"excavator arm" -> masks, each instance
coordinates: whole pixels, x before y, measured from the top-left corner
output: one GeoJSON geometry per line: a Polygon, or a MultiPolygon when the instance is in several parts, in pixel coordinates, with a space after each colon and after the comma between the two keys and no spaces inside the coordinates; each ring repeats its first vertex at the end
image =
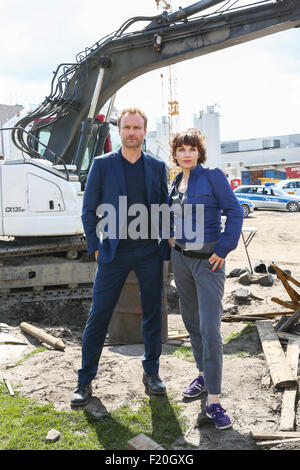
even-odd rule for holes
{"type": "MultiPolygon", "coordinates": [[[[236,45],[281,31],[300,26],[300,0],[261,1],[255,4],[237,8],[226,9],[219,7],[217,11],[197,17],[191,16],[224,2],[219,0],[203,0],[171,14],[164,13],[151,18],[147,17],[138,17],[130,19],[116,32],[110,35],[77,57],[76,63],[60,65],[53,81],[51,93],[35,112],[26,117],[26,121],[21,121],[17,124],[23,129],[32,120],[55,116],[48,146],[44,156],[53,162],[53,154],[58,155],[67,164],[75,164],[79,174],[86,147],[94,125],[95,116],[106,102],[122,87],[135,78],[149,71],[236,45]],[[126,31],[140,20],[147,23],[144,29],[134,32],[126,31]]],[[[25,141],[22,134],[22,129],[17,129],[14,135],[15,143],[32,156],[36,156],[36,151],[32,151],[30,137],[25,141]]]]}

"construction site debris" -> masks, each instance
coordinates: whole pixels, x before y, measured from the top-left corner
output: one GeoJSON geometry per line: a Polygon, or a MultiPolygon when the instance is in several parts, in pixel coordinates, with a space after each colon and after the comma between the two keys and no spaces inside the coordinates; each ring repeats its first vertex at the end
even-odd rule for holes
{"type": "Polygon", "coordinates": [[[144,434],[140,434],[135,437],[129,440],[128,443],[128,450],[164,450],[164,448],[151,439],[145,435],[144,434]]]}
{"type": "Polygon", "coordinates": [[[285,431],[271,432],[256,431],[254,432],[250,431],[249,436],[255,440],[264,440],[281,439],[279,440],[286,439],[295,438],[300,439],[300,432],[283,432],[285,431]]]}
{"type": "Polygon", "coordinates": [[[297,323],[300,318],[300,307],[296,312],[291,315],[278,329],[278,331],[285,332],[287,332],[291,330],[295,323],[297,323]]]}
{"type": "MultiPolygon", "coordinates": [[[[282,431],[293,431],[295,423],[295,408],[297,389],[297,385],[293,385],[295,386],[285,388],[282,399],[281,416],[280,425],[279,429],[282,431]]],[[[293,374],[297,377],[298,364],[299,358],[299,343],[292,340],[289,340],[286,353],[287,360],[291,368],[293,374]]]]}
{"type": "Polygon", "coordinates": [[[254,272],[259,273],[265,273],[267,272],[267,268],[265,263],[261,260],[256,263],[255,264],[253,268],[254,270],[254,272]]]}
{"type": "Polygon", "coordinates": [[[0,344],[10,344],[23,345],[27,345],[27,343],[18,339],[11,335],[7,333],[0,333],[0,344]]]}
{"type": "Polygon", "coordinates": [[[180,340],[184,339],[189,338],[189,334],[169,334],[168,337],[169,340],[180,340]]]}
{"type": "Polygon", "coordinates": [[[48,443],[52,443],[58,441],[60,438],[61,433],[58,431],[54,429],[51,429],[47,434],[46,439],[45,437],[45,442],[48,443]]]}
{"type": "Polygon", "coordinates": [[[297,384],[297,377],[291,369],[283,350],[281,344],[271,321],[269,320],[262,320],[256,323],[256,325],[266,360],[269,368],[273,383],[276,389],[289,386],[293,386],[297,384]]]}
{"type": "Polygon", "coordinates": [[[249,291],[247,289],[239,288],[234,293],[234,295],[235,299],[244,301],[249,299],[249,295],[250,295],[249,291]]]}
{"type": "Polygon", "coordinates": [[[243,285],[251,285],[252,281],[252,277],[250,273],[247,272],[243,274],[239,277],[239,283],[243,285]]]}
{"type": "Polygon", "coordinates": [[[13,388],[11,384],[8,379],[4,376],[3,379],[4,382],[10,395],[11,396],[15,396],[13,388]]]}
{"type": "Polygon", "coordinates": [[[226,322],[243,321],[258,321],[262,320],[266,318],[270,319],[274,318],[275,315],[276,317],[276,313],[268,312],[264,313],[253,313],[245,314],[237,315],[239,314],[227,315],[223,315],[222,317],[222,321],[226,322]]]}
{"type": "Polygon", "coordinates": [[[300,336],[296,334],[284,332],[277,332],[277,335],[280,340],[287,341],[292,340],[299,343],[300,345],[300,336]]]}
{"type": "Polygon", "coordinates": [[[284,301],[280,299],[275,297],[271,298],[272,301],[288,308],[295,311],[300,308],[300,295],[290,286],[289,282],[291,282],[300,288],[300,282],[295,279],[278,267],[279,266],[271,265],[276,270],[277,276],[281,281],[283,285],[291,300],[292,301],[284,301]]]}
{"type": "Polygon", "coordinates": [[[292,438],[290,439],[285,439],[277,440],[265,441],[257,442],[257,446],[260,447],[264,448],[267,447],[273,447],[280,444],[282,444],[280,445],[288,443],[299,442],[300,440],[300,438],[292,438]]]}
{"type": "Polygon", "coordinates": [[[270,274],[276,274],[276,271],[273,266],[274,266],[275,263],[273,261],[272,263],[268,265],[267,270],[270,274]]]}
{"type": "Polygon", "coordinates": [[[262,286],[266,287],[270,287],[274,284],[274,280],[272,274],[269,274],[264,276],[260,278],[259,277],[258,283],[262,286]]]}
{"type": "Polygon", "coordinates": [[[243,274],[247,272],[249,273],[251,272],[247,269],[249,268],[236,268],[234,269],[230,272],[228,277],[239,277],[243,274]]]}
{"type": "Polygon", "coordinates": [[[22,322],[19,327],[25,332],[42,342],[48,344],[58,350],[64,350],[65,346],[62,340],[58,339],[38,328],[26,322],[22,322]]]}

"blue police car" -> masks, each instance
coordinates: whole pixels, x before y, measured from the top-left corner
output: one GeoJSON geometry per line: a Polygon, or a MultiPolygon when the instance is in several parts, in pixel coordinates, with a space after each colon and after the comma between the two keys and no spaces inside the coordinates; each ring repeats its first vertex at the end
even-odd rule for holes
{"type": "Polygon", "coordinates": [[[250,213],[254,211],[254,207],[253,203],[249,199],[245,199],[241,197],[239,197],[238,200],[243,210],[244,216],[244,218],[247,218],[250,213]]]}
{"type": "Polygon", "coordinates": [[[275,188],[275,186],[246,185],[245,185],[237,187],[234,191],[235,194],[238,199],[242,198],[250,200],[253,204],[255,209],[265,209],[286,210],[290,212],[295,212],[299,211],[300,205],[300,196],[291,195],[286,193],[279,189],[275,188]]]}

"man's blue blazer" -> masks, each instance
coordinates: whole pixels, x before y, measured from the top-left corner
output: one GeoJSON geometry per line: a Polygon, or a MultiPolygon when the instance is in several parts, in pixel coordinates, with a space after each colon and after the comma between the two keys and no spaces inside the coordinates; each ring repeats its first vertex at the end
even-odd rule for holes
{"type": "MultiPolygon", "coordinates": [[[[105,263],[111,262],[114,258],[119,243],[118,232],[116,238],[98,238],[96,230],[99,219],[97,215],[97,210],[100,204],[110,204],[115,208],[116,218],[116,226],[119,227],[119,196],[126,196],[126,186],[122,160],[121,149],[117,152],[112,152],[95,158],[92,165],[88,176],[83,198],[82,219],[86,240],[88,253],[91,254],[98,250],[98,260],[105,263]]],[[[166,171],[165,163],[158,159],[142,151],[142,156],[144,163],[144,169],[146,189],[149,209],[151,204],[166,204],[168,193],[166,171]]],[[[158,242],[162,259],[169,259],[169,248],[167,240],[160,240],[158,242]]],[[[120,217],[125,216],[121,212],[120,217]]]]}

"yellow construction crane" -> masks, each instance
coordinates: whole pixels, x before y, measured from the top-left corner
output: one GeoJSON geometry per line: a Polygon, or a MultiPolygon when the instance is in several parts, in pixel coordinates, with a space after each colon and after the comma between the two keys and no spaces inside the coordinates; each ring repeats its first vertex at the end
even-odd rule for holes
{"type": "Polygon", "coordinates": [[[161,1],[165,4],[164,5],[163,9],[166,10],[171,10],[171,5],[166,2],[166,0],[159,0],[155,0],[157,4],[157,7],[158,9],[161,2],[161,1]]]}
{"type": "MultiPolygon", "coordinates": [[[[169,71],[169,78],[168,83],[169,87],[168,113],[169,135],[169,146],[171,150],[171,143],[174,135],[180,131],[179,112],[179,103],[177,99],[176,72],[175,74],[174,66],[171,65],[168,67],[169,71]]],[[[172,182],[175,177],[180,171],[179,167],[173,162],[173,161],[170,149],[169,161],[170,167],[170,181],[172,182]]],[[[172,5],[165,0],[155,0],[158,8],[159,8],[161,1],[164,3],[163,9],[169,12],[172,12],[172,5]]],[[[162,79],[163,77],[162,73],[161,75],[162,79]]]]}

